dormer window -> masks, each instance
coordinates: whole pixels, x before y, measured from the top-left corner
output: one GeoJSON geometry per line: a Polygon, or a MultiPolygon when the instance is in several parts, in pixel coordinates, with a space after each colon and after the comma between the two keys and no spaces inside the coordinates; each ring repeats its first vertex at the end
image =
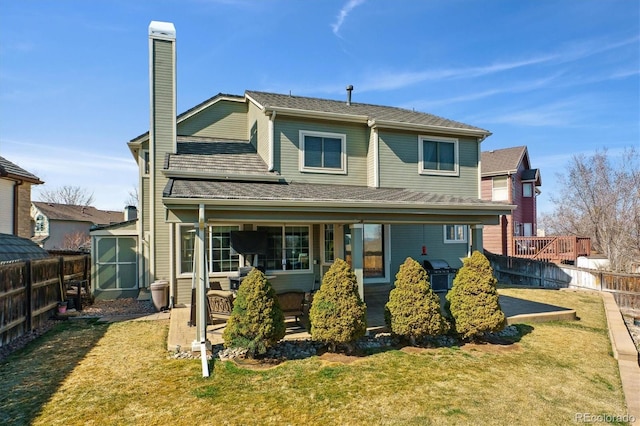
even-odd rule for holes
{"type": "Polygon", "coordinates": [[[36,218],[35,223],[35,231],[38,232],[42,232],[45,230],[44,227],[44,218],[42,215],[38,215],[36,218]]]}
{"type": "Polygon", "coordinates": [[[436,175],[459,176],[458,146],[458,139],[428,136],[419,136],[419,173],[427,175],[436,175]]]}
{"type": "Polygon", "coordinates": [[[333,133],[320,132],[300,131],[300,171],[306,172],[321,173],[346,174],[346,135],[333,133]]]}

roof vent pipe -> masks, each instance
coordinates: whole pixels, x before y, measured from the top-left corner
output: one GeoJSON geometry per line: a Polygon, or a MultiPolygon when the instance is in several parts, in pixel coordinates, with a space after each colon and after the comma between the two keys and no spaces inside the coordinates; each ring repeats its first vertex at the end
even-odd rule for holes
{"type": "Polygon", "coordinates": [[[346,87],[347,93],[347,105],[351,105],[351,97],[353,89],[353,85],[349,85],[346,87]]]}

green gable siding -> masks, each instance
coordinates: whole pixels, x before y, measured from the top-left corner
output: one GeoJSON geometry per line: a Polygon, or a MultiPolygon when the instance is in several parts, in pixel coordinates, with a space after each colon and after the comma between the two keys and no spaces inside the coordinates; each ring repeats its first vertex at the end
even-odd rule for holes
{"type": "Polygon", "coordinates": [[[242,140],[248,140],[247,117],[247,104],[243,102],[232,101],[228,100],[220,100],[207,108],[180,122],[177,127],[177,131],[178,135],[184,135],[242,140]]]}
{"type": "Polygon", "coordinates": [[[367,185],[367,161],[368,143],[370,130],[367,126],[354,124],[333,122],[306,120],[300,120],[278,116],[275,121],[276,159],[276,168],[286,178],[297,182],[320,183],[327,183],[347,185],[367,185]],[[300,130],[346,134],[347,166],[347,175],[299,172],[299,134],[300,130]]]}
{"type": "Polygon", "coordinates": [[[169,225],[164,222],[165,209],[162,201],[162,192],[168,180],[162,173],[165,154],[169,152],[174,152],[175,141],[173,131],[173,124],[175,120],[174,104],[172,98],[175,92],[173,67],[174,43],[169,41],[159,40],[153,40],[153,47],[154,51],[152,57],[154,74],[152,78],[153,84],[153,100],[152,111],[156,111],[152,122],[155,139],[155,149],[152,154],[151,163],[155,177],[154,191],[155,201],[154,211],[155,221],[155,232],[154,241],[155,259],[154,263],[155,275],[150,278],[153,279],[169,279],[169,263],[165,260],[170,259],[169,248],[169,225]]]}
{"type": "Polygon", "coordinates": [[[265,163],[268,164],[269,160],[269,150],[268,117],[257,107],[252,102],[248,102],[248,113],[247,113],[249,133],[249,140],[256,148],[257,152],[265,163]]]}
{"type": "Polygon", "coordinates": [[[448,176],[420,175],[418,171],[418,134],[383,131],[380,131],[379,139],[380,177],[380,186],[402,188],[466,197],[478,197],[478,175],[477,171],[478,153],[478,142],[474,139],[459,138],[459,176],[448,176]]]}

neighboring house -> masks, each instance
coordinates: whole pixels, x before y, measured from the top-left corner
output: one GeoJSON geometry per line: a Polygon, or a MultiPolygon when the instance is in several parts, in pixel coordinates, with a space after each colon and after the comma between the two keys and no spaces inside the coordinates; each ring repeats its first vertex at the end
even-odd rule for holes
{"type": "Polygon", "coordinates": [[[35,224],[33,240],[46,250],[87,250],[90,246],[90,228],[95,225],[106,225],[124,221],[124,215],[123,211],[109,211],[99,210],[91,206],[86,206],[41,202],[32,202],[31,211],[31,216],[35,224]]]}
{"type": "Polygon", "coordinates": [[[512,206],[480,199],[480,143],[491,134],[487,130],[427,114],[399,108],[251,91],[241,95],[218,94],[176,117],[175,31],[172,24],[152,22],[149,28],[150,46],[151,108],[150,131],[131,140],[128,145],[139,167],[139,220],[95,236],[93,284],[97,293],[122,295],[161,279],[169,281],[172,304],[191,303],[195,231],[200,223],[206,230],[206,259],[210,279],[229,289],[229,278],[238,274],[238,267],[252,262],[264,267],[276,291],[318,288],[321,278],[336,257],[349,260],[358,279],[360,293],[364,295],[364,286],[393,282],[400,264],[409,256],[419,260],[440,258],[457,268],[472,249],[482,250],[483,225],[497,224],[500,216],[510,214],[512,206]],[[247,251],[233,250],[231,241],[240,235],[255,235],[258,259],[247,251]]]}
{"type": "Polygon", "coordinates": [[[24,238],[9,234],[0,233],[0,264],[7,262],[10,262],[24,260],[39,259],[49,257],[49,253],[30,240],[31,239],[24,238]]]}
{"type": "Polygon", "coordinates": [[[499,225],[485,226],[484,231],[484,249],[495,254],[513,256],[514,236],[524,236],[529,237],[537,235],[537,210],[536,199],[540,192],[541,178],[539,169],[532,168],[526,145],[509,148],[487,151],[483,151],[481,157],[482,183],[482,199],[511,204],[517,206],[511,214],[502,215],[499,225]]]}
{"type": "Polygon", "coordinates": [[[31,198],[31,185],[42,184],[43,182],[36,176],[4,158],[0,156],[0,233],[15,235],[25,238],[31,238],[32,234],[31,218],[30,214],[31,198]]]}

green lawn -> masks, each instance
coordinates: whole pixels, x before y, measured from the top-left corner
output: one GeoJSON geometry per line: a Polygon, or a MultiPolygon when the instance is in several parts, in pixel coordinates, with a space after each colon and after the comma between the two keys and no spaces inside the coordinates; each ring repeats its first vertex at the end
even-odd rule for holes
{"type": "Polygon", "coordinates": [[[601,299],[592,294],[538,290],[503,289],[504,294],[576,309],[580,321],[533,324],[520,327],[527,332],[519,342],[508,345],[469,345],[452,348],[391,350],[359,358],[348,363],[332,362],[320,357],[288,362],[266,370],[248,370],[229,362],[216,362],[211,378],[202,378],[200,360],[170,360],[165,350],[168,325],[167,321],[118,323],[109,325],[83,321],[65,322],[0,365],[0,424],[70,425],[89,424],[261,424],[400,424],[404,425],[447,424],[573,424],[576,413],[623,415],[626,411],[616,361],[612,356],[601,299]]]}

